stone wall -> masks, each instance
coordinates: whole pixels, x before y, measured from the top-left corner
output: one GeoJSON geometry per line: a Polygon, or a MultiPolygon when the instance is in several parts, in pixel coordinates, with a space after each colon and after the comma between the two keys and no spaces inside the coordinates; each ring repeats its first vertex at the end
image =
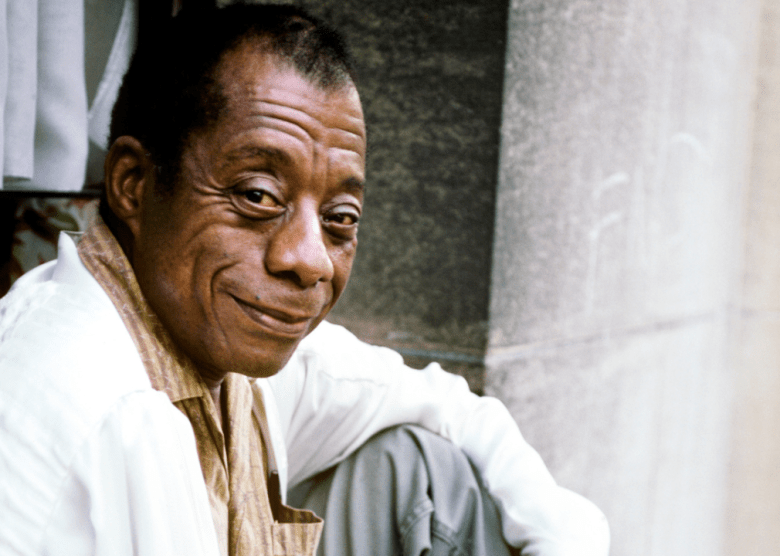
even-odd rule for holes
{"type": "Polygon", "coordinates": [[[368,340],[396,347],[418,366],[434,358],[469,377],[473,388],[482,389],[482,358],[486,344],[492,244],[507,11],[505,0],[434,2],[358,2],[353,0],[320,8],[320,13],[346,34],[356,55],[369,138],[367,201],[361,226],[359,254],[350,283],[331,320],[346,324],[368,340]]]}

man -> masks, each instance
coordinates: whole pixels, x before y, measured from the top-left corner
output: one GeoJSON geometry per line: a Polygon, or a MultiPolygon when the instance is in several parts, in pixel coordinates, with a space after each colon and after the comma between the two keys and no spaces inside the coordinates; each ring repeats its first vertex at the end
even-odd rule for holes
{"type": "Polygon", "coordinates": [[[322,321],[346,286],[355,252],[363,196],[366,137],[361,106],[347,55],[337,35],[304,13],[289,7],[234,6],[223,10],[182,14],[158,40],[141,46],[126,77],[112,124],[112,145],[106,163],[106,192],[100,220],[77,243],[61,237],[59,260],[25,275],[1,304],[0,330],[0,551],[17,554],[314,554],[323,525],[315,514],[283,505],[286,487],[304,482],[296,495],[327,518],[322,548],[329,554],[502,553],[504,540],[529,555],[606,555],[609,540],[603,515],[585,499],[556,486],[537,454],[524,442],[506,409],[498,401],[470,395],[463,380],[432,366],[420,372],[406,368],[397,353],[363,344],[346,331],[322,321]]]}

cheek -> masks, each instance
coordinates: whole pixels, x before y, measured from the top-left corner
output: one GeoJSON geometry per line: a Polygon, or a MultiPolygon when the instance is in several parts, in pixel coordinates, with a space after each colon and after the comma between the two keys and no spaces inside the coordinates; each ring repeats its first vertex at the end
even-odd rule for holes
{"type": "Polygon", "coordinates": [[[341,247],[332,253],[331,258],[334,268],[334,274],[332,282],[334,293],[334,302],[338,298],[345,288],[350,276],[356,251],[357,241],[356,239],[350,243],[341,247]]]}
{"type": "Polygon", "coordinates": [[[213,272],[215,255],[221,251],[212,249],[207,242],[193,241],[197,235],[181,233],[188,230],[182,226],[176,233],[168,227],[168,233],[163,229],[154,237],[149,236],[145,244],[139,246],[136,272],[143,292],[153,309],[164,323],[170,327],[193,330],[199,327],[198,320],[203,318],[204,306],[210,285],[210,276],[213,272]]]}
{"type": "Polygon", "coordinates": [[[144,259],[141,265],[142,271],[138,276],[140,286],[152,309],[169,329],[174,328],[192,329],[196,324],[193,319],[195,312],[194,293],[191,285],[192,267],[188,268],[177,256],[175,250],[156,250],[155,256],[144,259]]]}

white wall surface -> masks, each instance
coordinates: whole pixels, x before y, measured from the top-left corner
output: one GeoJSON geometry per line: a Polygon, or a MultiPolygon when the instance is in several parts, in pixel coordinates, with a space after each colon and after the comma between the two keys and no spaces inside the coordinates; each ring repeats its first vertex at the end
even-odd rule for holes
{"type": "Polygon", "coordinates": [[[486,391],[503,399],[561,483],[590,497],[607,513],[613,531],[613,556],[711,556],[726,553],[734,392],[738,373],[730,354],[740,328],[745,236],[743,208],[751,158],[759,10],[758,1],[512,0],[510,8],[486,391]]]}

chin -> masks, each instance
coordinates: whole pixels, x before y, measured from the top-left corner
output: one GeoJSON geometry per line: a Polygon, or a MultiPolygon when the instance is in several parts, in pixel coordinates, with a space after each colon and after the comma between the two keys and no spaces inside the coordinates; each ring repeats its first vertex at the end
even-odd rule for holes
{"type": "Polygon", "coordinates": [[[280,353],[274,353],[271,357],[267,354],[258,355],[258,357],[248,357],[240,361],[234,361],[230,371],[253,378],[266,378],[275,375],[285,366],[292,356],[294,349],[288,350],[290,352],[280,353]]]}

